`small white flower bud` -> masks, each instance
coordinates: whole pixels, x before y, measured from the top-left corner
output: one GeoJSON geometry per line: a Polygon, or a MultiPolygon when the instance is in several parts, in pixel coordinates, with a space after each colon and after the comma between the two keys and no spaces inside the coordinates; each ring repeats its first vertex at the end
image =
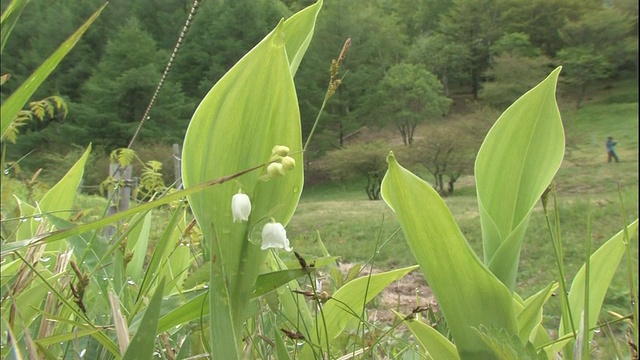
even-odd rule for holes
{"type": "Polygon", "coordinates": [[[262,242],[261,249],[264,250],[271,248],[278,249],[283,249],[287,251],[291,251],[292,249],[286,235],[286,231],[281,223],[274,222],[270,222],[265,224],[262,231],[262,242]]]}
{"type": "Polygon", "coordinates": [[[245,194],[239,192],[233,196],[231,205],[233,218],[233,222],[242,222],[247,221],[251,211],[251,203],[249,197],[245,194]]]}
{"type": "Polygon", "coordinates": [[[267,168],[267,172],[270,177],[277,177],[282,176],[285,174],[285,170],[282,164],[280,163],[274,162],[269,164],[267,168]]]}
{"type": "Polygon", "coordinates": [[[295,159],[289,156],[287,156],[282,159],[282,164],[284,169],[287,170],[292,170],[294,167],[295,169],[295,159]]]}

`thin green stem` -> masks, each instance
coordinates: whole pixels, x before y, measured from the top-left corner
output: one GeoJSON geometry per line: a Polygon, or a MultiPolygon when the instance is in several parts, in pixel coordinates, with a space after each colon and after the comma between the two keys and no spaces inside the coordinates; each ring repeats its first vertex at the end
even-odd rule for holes
{"type": "Polygon", "coordinates": [[[637,326],[639,317],[639,312],[636,294],[634,278],[634,274],[637,274],[637,268],[635,272],[633,267],[631,243],[627,225],[627,217],[621,190],[619,182],[618,184],[618,193],[621,205],[622,218],[623,222],[623,236],[625,248],[625,257],[627,265],[626,268],[627,275],[630,291],[630,300],[632,308],[632,316],[633,316],[631,325],[636,347],[639,342],[639,334],[637,330],[637,326]]]}
{"type": "Polygon", "coordinates": [[[325,107],[327,102],[330,97],[329,93],[327,93],[324,98],[323,102],[314,122],[312,129],[308,136],[302,151],[306,151],[311,139],[315,132],[317,126],[319,122],[320,117],[325,107]]]}
{"type": "Polygon", "coordinates": [[[562,306],[562,318],[565,320],[563,324],[565,329],[569,328],[566,324],[567,320],[570,324],[571,332],[575,337],[575,329],[570,307],[569,308],[568,294],[566,284],[563,260],[562,243],[560,231],[559,212],[559,207],[557,201],[557,195],[554,188],[553,192],[554,206],[554,217],[555,227],[552,227],[546,208],[544,206],[545,217],[550,234],[553,246],[559,273],[559,278],[562,306]]]}
{"type": "MultiPolygon", "coordinates": [[[[586,244],[585,275],[584,294],[583,321],[584,325],[583,328],[587,328],[589,323],[589,296],[590,290],[589,286],[590,282],[590,267],[591,245],[591,230],[590,207],[590,198],[587,203],[587,233],[586,244]]],[[[583,337],[582,352],[582,359],[590,359],[590,340],[589,331],[587,329],[581,336],[583,337]]]]}

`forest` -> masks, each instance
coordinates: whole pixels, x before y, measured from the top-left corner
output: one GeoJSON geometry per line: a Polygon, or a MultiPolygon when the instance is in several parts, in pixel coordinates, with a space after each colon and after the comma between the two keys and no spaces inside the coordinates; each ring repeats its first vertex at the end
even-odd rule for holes
{"type": "MultiPolygon", "coordinates": [[[[422,123],[443,123],[456,104],[470,102],[500,111],[560,64],[566,65],[560,79],[579,107],[595,81],[638,77],[638,3],[631,0],[464,0],[360,1],[328,0],[318,18],[314,38],[295,78],[305,139],[318,113],[329,79],[329,66],[348,38],[351,44],[342,65],[344,73],[338,92],[328,101],[306,159],[313,160],[329,150],[344,148],[350,135],[363,129],[387,128],[399,135],[405,145],[411,145],[416,127],[422,123]]],[[[21,167],[34,171],[43,155],[54,163],[73,150],[91,143],[103,155],[128,145],[152,97],[192,7],[192,1],[158,0],[135,1],[115,0],[110,2],[94,25],[32,98],[50,104],[55,110],[20,127],[18,140],[5,149],[8,161],[22,159],[21,167]]],[[[314,2],[306,0],[204,0],[199,5],[156,100],[135,142],[139,148],[151,143],[157,147],[180,142],[198,102],[218,79],[282,19],[314,2]]],[[[101,4],[101,0],[31,1],[5,47],[0,70],[11,77],[1,87],[2,101],[101,4]]],[[[9,1],[2,0],[3,10],[9,1]]]]}

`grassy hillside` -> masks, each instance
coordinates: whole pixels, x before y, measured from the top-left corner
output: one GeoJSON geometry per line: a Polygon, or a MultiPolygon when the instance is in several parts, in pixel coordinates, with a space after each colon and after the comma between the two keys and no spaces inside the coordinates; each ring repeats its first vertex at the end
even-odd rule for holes
{"type": "MultiPolygon", "coordinates": [[[[625,215],[628,222],[638,217],[638,118],[637,81],[619,83],[611,89],[595,92],[582,108],[578,109],[567,99],[561,99],[560,105],[567,139],[567,149],[563,164],[555,179],[558,196],[567,276],[571,279],[584,262],[587,220],[590,216],[594,249],[622,229],[625,215]],[[606,136],[613,136],[618,142],[617,149],[622,163],[607,163],[605,144],[606,136]]],[[[288,228],[293,247],[303,254],[322,255],[317,240],[319,236],[331,255],[340,255],[343,262],[366,262],[376,253],[375,266],[384,269],[394,268],[415,263],[393,213],[383,201],[369,201],[363,189],[364,184],[357,181],[344,181],[324,184],[305,188],[298,210],[288,228]]],[[[554,254],[542,207],[539,203],[532,216],[522,252],[517,291],[524,296],[531,295],[557,278],[554,254]]],[[[456,192],[445,200],[467,239],[480,257],[482,252],[480,225],[473,177],[469,175],[459,180],[456,192]]],[[[605,308],[628,314],[628,289],[624,262],[620,268],[607,296],[605,308]]],[[[557,325],[559,298],[553,298],[548,305],[549,322],[557,325]]],[[[637,254],[637,240],[633,240],[633,248],[637,254]]],[[[633,261],[636,270],[638,260],[636,255],[633,261]]],[[[381,138],[388,138],[388,133],[383,133],[381,138]]]]}

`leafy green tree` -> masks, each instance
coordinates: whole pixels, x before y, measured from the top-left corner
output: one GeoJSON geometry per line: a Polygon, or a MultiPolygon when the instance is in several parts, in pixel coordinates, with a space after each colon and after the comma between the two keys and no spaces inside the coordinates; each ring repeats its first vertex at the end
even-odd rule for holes
{"type": "Polygon", "coordinates": [[[465,174],[472,174],[475,155],[481,143],[481,132],[471,131],[477,128],[479,124],[467,125],[464,121],[453,124],[439,124],[428,127],[427,136],[423,139],[417,140],[414,149],[411,153],[412,161],[425,167],[433,177],[433,187],[439,194],[452,194],[455,188],[455,184],[460,177],[465,174]]]}
{"type": "MultiPolygon", "coordinates": [[[[93,76],[85,83],[82,103],[77,105],[71,122],[87,129],[87,138],[78,140],[91,141],[105,145],[110,149],[127,145],[143,115],[160,78],[164,62],[167,58],[167,52],[158,51],[154,40],[140,25],[136,18],[132,16],[107,44],[104,56],[99,63],[93,76]]],[[[171,82],[165,82],[162,99],[158,99],[158,104],[150,114],[143,135],[163,132],[176,140],[180,138],[188,120],[190,106],[184,96],[179,85],[171,82]]],[[[145,141],[144,136],[139,140],[145,141]]]]}
{"type": "Polygon", "coordinates": [[[358,179],[358,180],[367,179],[364,188],[367,195],[370,200],[379,200],[381,182],[387,168],[386,157],[388,153],[388,145],[383,142],[376,141],[374,142],[360,143],[327,152],[325,161],[328,166],[326,170],[331,178],[335,180],[358,179]]]}
{"type": "Polygon", "coordinates": [[[489,80],[483,84],[483,88],[480,93],[480,100],[485,103],[497,109],[503,110],[517,99],[547,76],[551,60],[544,56],[528,57],[506,53],[493,59],[492,67],[485,74],[489,80]]]}
{"type": "Polygon", "coordinates": [[[448,12],[441,17],[440,24],[440,31],[450,36],[456,43],[463,44],[468,50],[470,62],[469,68],[471,89],[474,99],[478,99],[478,93],[481,87],[482,75],[490,65],[490,47],[503,33],[500,15],[502,10],[498,2],[491,0],[454,0],[448,12]]]}
{"type": "Polygon", "coordinates": [[[403,22],[377,2],[363,3],[347,1],[326,2],[319,16],[314,37],[306,57],[296,76],[296,87],[299,94],[304,135],[309,132],[317,114],[326,90],[329,79],[328,70],[332,60],[337,57],[346,39],[351,37],[351,46],[342,67],[342,72],[346,75],[339,89],[329,101],[323,113],[318,130],[318,138],[313,140],[309,154],[320,153],[329,148],[344,146],[346,136],[364,126],[367,122],[372,102],[374,105],[377,86],[389,68],[403,59],[407,51],[407,37],[403,30],[403,22]]]}
{"type": "Polygon", "coordinates": [[[511,33],[503,35],[491,48],[493,58],[491,66],[485,74],[487,81],[483,84],[483,88],[480,93],[480,97],[483,102],[497,109],[504,109],[547,76],[552,60],[541,54],[541,50],[530,43],[527,34],[519,33],[511,33]]]}
{"type": "Polygon", "coordinates": [[[524,33],[528,35],[531,43],[536,47],[541,49],[545,55],[553,57],[565,44],[558,31],[566,24],[567,20],[577,18],[581,12],[598,8],[602,3],[597,0],[501,0],[500,22],[504,25],[505,33],[524,33]]]}
{"type": "Polygon", "coordinates": [[[418,64],[424,64],[429,71],[437,75],[443,85],[445,96],[449,96],[450,92],[449,87],[450,82],[455,81],[468,81],[468,74],[465,70],[469,68],[470,62],[470,55],[469,50],[464,44],[458,43],[444,34],[438,33],[422,36],[416,39],[415,43],[411,50],[409,57],[412,62],[418,64]]]}
{"type": "Polygon", "coordinates": [[[535,57],[542,55],[540,49],[532,45],[529,39],[529,34],[517,32],[515,33],[509,33],[505,34],[492,45],[490,49],[493,56],[499,56],[505,53],[516,56],[535,57]]]}
{"type": "Polygon", "coordinates": [[[418,124],[426,120],[430,117],[441,116],[447,113],[452,101],[443,95],[443,86],[435,76],[420,66],[406,63],[401,63],[390,68],[386,75],[379,85],[378,98],[379,106],[373,110],[379,114],[379,119],[395,122],[396,127],[402,138],[404,145],[412,145],[415,130],[418,124]]]}
{"type": "Polygon", "coordinates": [[[578,91],[576,107],[581,108],[588,86],[594,82],[608,77],[611,71],[611,65],[604,56],[598,53],[594,47],[588,46],[582,46],[565,48],[558,52],[558,56],[563,64],[567,83],[576,87],[578,91]]]}
{"type": "Polygon", "coordinates": [[[223,74],[230,68],[248,51],[253,47],[284,17],[290,13],[284,4],[276,0],[239,0],[237,1],[203,1],[194,20],[187,39],[175,63],[171,77],[181,83],[187,96],[200,100],[223,74]]]}
{"type": "Polygon", "coordinates": [[[567,47],[589,47],[595,55],[602,55],[610,65],[613,71],[626,64],[633,64],[637,69],[637,55],[638,49],[637,36],[634,32],[634,21],[629,15],[614,8],[608,7],[594,11],[584,12],[577,20],[567,22],[564,27],[560,30],[560,34],[567,47]]]}

